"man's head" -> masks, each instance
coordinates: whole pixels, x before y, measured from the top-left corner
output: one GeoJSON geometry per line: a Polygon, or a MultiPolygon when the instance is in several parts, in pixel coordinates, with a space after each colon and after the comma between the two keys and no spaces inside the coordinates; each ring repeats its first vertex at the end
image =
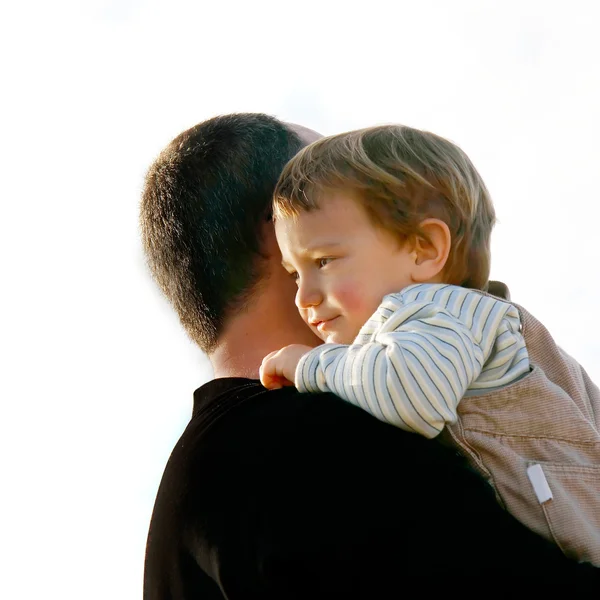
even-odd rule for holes
{"type": "Polygon", "coordinates": [[[436,219],[447,225],[451,243],[443,269],[444,282],[484,290],[488,280],[490,267],[490,238],[495,219],[494,208],[484,183],[467,155],[453,143],[434,134],[398,125],[374,127],[324,138],[300,152],[285,168],[275,191],[274,211],[276,219],[289,218],[318,209],[329,198],[343,194],[362,205],[373,225],[395,236],[399,243],[413,245],[420,240],[430,242],[429,230],[422,224],[436,219]]]}
{"type": "Polygon", "coordinates": [[[210,119],[182,133],[170,143],[151,166],[146,177],[141,204],[141,227],[144,247],[153,276],[178,313],[182,323],[192,339],[208,354],[215,349],[228,317],[245,307],[259,287],[265,275],[264,237],[269,225],[273,190],[284,165],[305,145],[318,137],[314,132],[298,126],[287,125],[270,116],[259,114],[233,114],[210,119]]]}

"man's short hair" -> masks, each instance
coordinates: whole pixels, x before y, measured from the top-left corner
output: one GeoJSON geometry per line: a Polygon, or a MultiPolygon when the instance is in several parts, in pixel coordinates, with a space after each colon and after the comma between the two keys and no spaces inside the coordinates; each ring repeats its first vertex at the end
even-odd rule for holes
{"type": "Polygon", "coordinates": [[[402,243],[416,236],[427,237],[418,227],[425,218],[438,218],[448,225],[453,240],[444,272],[446,282],[471,288],[486,289],[490,270],[490,238],[495,219],[494,207],[483,180],[466,154],[453,143],[432,133],[398,125],[387,125],[353,131],[321,139],[300,152],[284,169],[275,191],[274,208],[275,217],[294,216],[299,212],[318,208],[322,195],[332,191],[345,191],[363,205],[374,223],[396,235],[402,243]]]}
{"type": "Polygon", "coordinates": [[[285,163],[296,154],[303,144],[298,135],[278,119],[262,114],[242,113],[216,117],[199,124],[182,133],[167,146],[151,166],[146,177],[142,196],[140,218],[143,243],[149,266],[155,279],[176,310],[184,327],[192,339],[207,353],[213,350],[222,331],[225,319],[248,300],[262,275],[261,225],[269,219],[274,188],[285,163]]]}

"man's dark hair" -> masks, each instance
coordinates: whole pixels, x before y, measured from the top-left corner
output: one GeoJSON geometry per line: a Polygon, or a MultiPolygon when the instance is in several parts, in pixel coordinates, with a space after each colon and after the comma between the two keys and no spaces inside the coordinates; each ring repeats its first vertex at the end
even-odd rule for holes
{"type": "Polygon", "coordinates": [[[304,146],[298,135],[277,119],[263,114],[242,113],[216,117],[195,126],[176,137],[159,156],[148,171],[142,195],[140,220],[144,248],[153,276],[178,313],[182,324],[192,339],[207,353],[214,349],[227,316],[243,305],[261,278],[261,226],[269,217],[273,192],[283,166],[304,146]]]}

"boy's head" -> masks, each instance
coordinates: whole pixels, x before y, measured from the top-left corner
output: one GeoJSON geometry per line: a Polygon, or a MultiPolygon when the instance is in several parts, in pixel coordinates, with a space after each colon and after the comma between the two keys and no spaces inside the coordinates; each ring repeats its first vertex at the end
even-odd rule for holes
{"type": "Polygon", "coordinates": [[[485,185],[466,154],[452,143],[436,135],[402,126],[380,126],[325,138],[305,148],[285,167],[275,191],[274,212],[277,233],[286,268],[297,276],[299,284],[297,303],[306,321],[313,324],[322,338],[332,342],[349,343],[380,302],[382,296],[419,282],[443,282],[478,289],[486,287],[490,266],[490,237],[495,218],[493,206],[485,185]]]}

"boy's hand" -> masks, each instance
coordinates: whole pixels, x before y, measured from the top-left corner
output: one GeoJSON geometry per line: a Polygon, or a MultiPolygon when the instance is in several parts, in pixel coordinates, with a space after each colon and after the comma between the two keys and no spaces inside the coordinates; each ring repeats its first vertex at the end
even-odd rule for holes
{"type": "Polygon", "coordinates": [[[293,386],[296,368],[301,357],[312,349],[311,347],[298,344],[292,344],[281,349],[270,353],[263,360],[259,372],[260,380],[263,386],[269,389],[278,389],[284,386],[293,386]]]}

